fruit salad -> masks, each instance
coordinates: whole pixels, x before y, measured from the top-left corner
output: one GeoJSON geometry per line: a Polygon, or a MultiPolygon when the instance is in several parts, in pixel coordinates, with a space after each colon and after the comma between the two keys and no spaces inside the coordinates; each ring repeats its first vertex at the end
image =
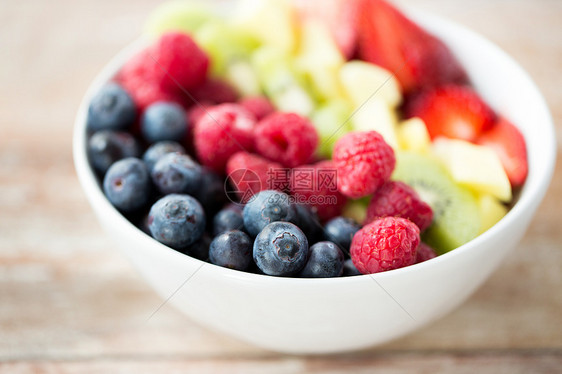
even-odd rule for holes
{"type": "Polygon", "coordinates": [[[87,121],[89,161],[109,202],[133,223],[157,241],[184,254],[223,267],[273,276],[315,278],[372,274],[424,262],[459,247],[492,227],[505,215],[526,178],[528,169],[525,140],[515,125],[494,110],[476,92],[462,66],[447,46],[385,0],[241,0],[226,16],[199,2],[176,2],[164,4],[154,12],[146,24],[147,46],[124,64],[116,76],[91,99],[87,121]]]}

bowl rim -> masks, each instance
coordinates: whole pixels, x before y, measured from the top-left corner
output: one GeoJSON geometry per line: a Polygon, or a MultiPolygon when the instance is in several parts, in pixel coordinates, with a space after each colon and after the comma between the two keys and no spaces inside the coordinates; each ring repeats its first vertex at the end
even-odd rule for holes
{"type": "Polygon", "coordinates": [[[309,284],[328,285],[345,282],[351,283],[373,281],[368,279],[383,280],[400,276],[406,272],[420,271],[457,257],[495,236],[499,235],[504,228],[509,226],[523,215],[533,210],[532,206],[536,199],[542,200],[551,180],[556,160],[556,140],[554,124],[545,99],[527,72],[509,55],[496,45],[481,35],[460,24],[426,12],[409,8],[403,11],[424,27],[430,24],[436,24],[441,28],[447,28],[475,41],[502,58],[530,87],[533,95],[539,99],[540,105],[536,110],[545,114],[544,135],[545,144],[542,151],[546,153],[547,164],[529,175],[517,201],[503,218],[491,228],[465,244],[453,250],[428,261],[385,272],[354,276],[330,278],[311,278],[277,277],[229,269],[193,258],[156,241],[137,227],[116,209],[106,198],[88,161],[86,121],[89,101],[101,86],[113,78],[125,61],[148,44],[148,38],[142,36],[124,48],[107,63],[90,84],[80,103],[74,124],[73,143],[73,158],[78,178],[89,202],[93,206],[98,206],[108,215],[108,219],[118,225],[124,236],[134,235],[136,241],[145,242],[146,246],[159,251],[167,251],[183,261],[191,262],[191,266],[199,270],[209,264],[217,277],[236,278],[247,281],[260,281],[291,286],[305,282],[309,284]],[[533,179],[528,178],[534,175],[533,179]]]}

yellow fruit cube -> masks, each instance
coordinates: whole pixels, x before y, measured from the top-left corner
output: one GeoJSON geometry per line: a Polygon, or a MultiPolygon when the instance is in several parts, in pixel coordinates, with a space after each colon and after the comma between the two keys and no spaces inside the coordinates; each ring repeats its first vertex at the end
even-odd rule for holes
{"type": "Polygon", "coordinates": [[[225,78],[243,97],[250,96],[258,96],[263,92],[256,72],[248,61],[238,60],[228,65],[225,74],[225,78]]]}
{"type": "Polygon", "coordinates": [[[344,58],[336,44],[329,29],[323,24],[315,20],[310,19],[302,24],[299,52],[295,63],[296,67],[309,81],[316,96],[325,100],[344,97],[343,90],[340,85],[338,73],[344,62],[344,58]]]}
{"type": "Polygon", "coordinates": [[[504,169],[496,153],[491,149],[485,146],[476,145],[463,140],[439,138],[434,141],[432,149],[434,153],[445,165],[456,182],[469,188],[479,193],[489,194],[505,202],[509,202],[512,198],[511,185],[504,169]]]}
{"type": "Polygon", "coordinates": [[[431,140],[425,124],[420,118],[411,118],[398,125],[397,130],[399,145],[402,150],[407,150],[417,152],[428,152],[431,146],[431,140]]]}
{"type": "Polygon", "coordinates": [[[367,100],[378,99],[383,101],[389,106],[393,108],[397,107],[402,101],[402,96],[400,86],[398,82],[391,72],[371,63],[356,60],[345,63],[339,71],[341,83],[346,93],[355,106],[363,105],[367,100]]]}
{"type": "Polygon", "coordinates": [[[289,1],[283,0],[241,0],[234,14],[232,23],[235,27],[253,34],[256,37],[264,44],[278,49],[284,53],[292,54],[296,52],[298,37],[298,19],[296,11],[289,1]]]}
{"type": "Polygon", "coordinates": [[[503,204],[499,200],[493,196],[488,194],[481,194],[478,198],[478,207],[480,212],[481,220],[481,225],[480,234],[488,230],[504,217],[508,213],[508,208],[503,204]]]}
{"type": "Polygon", "coordinates": [[[379,98],[372,98],[361,107],[356,109],[351,119],[352,124],[354,131],[376,131],[381,134],[386,142],[394,149],[398,149],[398,140],[396,131],[397,121],[397,115],[394,109],[389,106],[386,102],[379,98]]]}

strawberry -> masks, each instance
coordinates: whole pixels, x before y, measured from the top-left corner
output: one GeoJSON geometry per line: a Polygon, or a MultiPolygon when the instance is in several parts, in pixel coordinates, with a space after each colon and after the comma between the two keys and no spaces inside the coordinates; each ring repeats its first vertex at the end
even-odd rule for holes
{"type": "Polygon", "coordinates": [[[444,86],[424,93],[415,98],[406,109],[405,117],[419,117],[424,121],[432,139],[442,136],[470,141],[475,141],[480,134],[488,129],[493,125],[494,113],[475,91],[467,87],[459,86],[444,86]]]}
{"type": "Polygon", "coordinates": [[[477,143],[491,147],[498,155],[513,187],[519,187],[524,183],[528,172],[528,166],[526,144],[522,134],[518,129],[505,118],[499,118],[495,125],[489,130],[484,133],[477,139],[477,143]]]}
{"type": "Polygon", "coordinates": [[[379,65],[391,71],[400,82],[406,94],[424,88],[433,87],[449,83],[465,84],[468,80],[464,70],[445,44],[424,30],[384,0],[361,0],[360,8],[358,14],[358,33],[359,55],[360,59],[379,65]]]}
{"type": "Polygon", "coordinates": [[[299,16],[304,19],[312,18],[324,22],[331,31],[335,41],[344,57],[348,59],[352,58],[355,53],[358,35],[357,23],[360,0],[293,0],[299,16]]]}

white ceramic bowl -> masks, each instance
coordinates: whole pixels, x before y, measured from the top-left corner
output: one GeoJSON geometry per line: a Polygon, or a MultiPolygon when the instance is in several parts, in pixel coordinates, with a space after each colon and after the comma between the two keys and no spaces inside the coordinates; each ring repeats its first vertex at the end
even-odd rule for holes
{"type": "Polygon", "coordinates": [[[236,271],[212,265],[184,255],[158,243],[131,224],[105,198],[87,161],[86,146],[86,119],[88,103],[100,86],[114,75],[122,64],[145,44],[142,40],[125,49],[106,66],[92,84],[82,102],[76,119],[74,139],[74,159],[80,182],[101,224],[114,238],[148,283],[166,300],[173,294],[169,302],[200,324],[243,340],[276,351],[296,353],[327,353],[359,349],[385,342],[411,332],[451,311],[469,297],[487,278],[522,237],[546,191],[554,168],[556,148],[554,129],[545,101],[530,78],[509,56],[484,38],[460,26],[429,15],[417,13],[409,14],[425,27],[446,42],[464,65],[477,89],[496,110],[511,119],[521,130],[527,142],[530,169],[528,179],[516,204],[500,222],[488,231],[460,248],[427,262],[385,273],[343,278],[319,279],[278,278],[236,271]]]}

